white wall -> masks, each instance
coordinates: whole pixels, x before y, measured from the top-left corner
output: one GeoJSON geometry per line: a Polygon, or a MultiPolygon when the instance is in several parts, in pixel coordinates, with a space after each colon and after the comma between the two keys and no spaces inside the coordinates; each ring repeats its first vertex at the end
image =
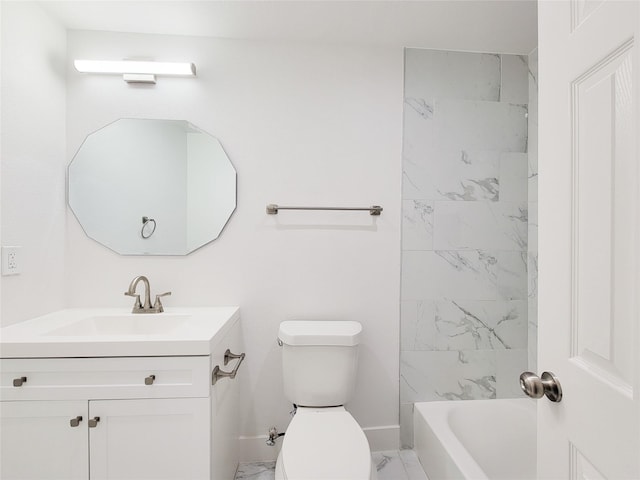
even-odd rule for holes
{"type": "Polygon", "coordinates": [[[3,326],[64,307],[65,164],[65,79],[66,31],[33,3],[1,2],[2,24],[1,153],[2,184],[1,190],[2,245],[22,246],[20,261],[22,269],[21,275],[1,277],[2,295],[0,315],[3,326]]]}
{"type": "Polygon", "coordinates": [[[264,435],[272,424],[284,431],[289,419],[290,404],[283,398],[277,332],[280,321],[294,319],[346,319],[360,321],[364,327],[360,373],[351,411],[363,427],[393,426],[385,431],[397,444],[399,363],[400,201],[403,49],[396,48],[333,46],[71,31],[68,36],[67,159],[71,158],[86,134],[123,116],[185,119],[217,137],[238,171],[238,208],[219,239],[186,257],[120,257],[86,237],[73,217],[68,213],[66,290],[68,306],[130,306],[131,299],[121,294],[135,275],[148,275],[153,292],[173,291],[165,306],[208,305],[240,305],[247,352],[244,399],[244,436],[264,435]],[[80,75],[72,69],[73,58],[116,59],[137,56],[196,62],[198,73],[197,79],[159,78],[156,87],[129,86],[118,77],[80,75]],[[267,203],[310,205],[382,205],[385,211],[378,219],[362,212],[348,213],[281,212],[278,216],[267,216],[264,209],[267,203]]]}

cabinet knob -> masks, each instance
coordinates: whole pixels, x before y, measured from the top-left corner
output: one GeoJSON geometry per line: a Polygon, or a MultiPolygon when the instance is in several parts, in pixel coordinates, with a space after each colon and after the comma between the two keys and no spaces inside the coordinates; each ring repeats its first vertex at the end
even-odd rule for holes
{"type": "Polygon", "coordinates": [[[154,383],[156,376],[154,375],[150,375],[146,377],[144,382],[146,386],[147,385],[151,385],[154,383]]]}
{"type": "Polygon", "coordinates": [[[15,387],[19,387],[23,385],[23,383],[26,383],[27,381],[27,377],[25,376],[21,376],[23,377],[13,379],[13,386],[15,387]]]}
{"type": "Polygon", "coordinates": [[[101,417],[97,416],[95,418],[89,419],[88,424],[90,428],[95,428],[100,420],[100,418],[101,417]]]}
{"type": "Polygon", "coordinates": [[[70,426],[73,427],[78,427],[80,422],[84,419],[83,418],[82,416],[78,416],[73,419],[70,420],[70,426]]]}

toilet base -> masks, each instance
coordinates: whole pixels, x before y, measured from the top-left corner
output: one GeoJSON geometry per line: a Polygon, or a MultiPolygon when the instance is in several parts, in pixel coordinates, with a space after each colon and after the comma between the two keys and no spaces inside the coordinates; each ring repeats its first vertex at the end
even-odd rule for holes
{"type": "Polygon", "coordinates": [[[355,420],[342,406],[320,408],[298,407],[296,414],[288,427],[276,465],[275,480],[375,480],[377,477],[368,442],[364,433],[355,420]]]}
{"type": "MultiPolygon", "coordinates": [[[[282,467],[282,463],[281,452],[280,452],[277,459],[275,469],[275,480],[287,480],[284,475],[282,467]]],[[[372,458],[371,463],[371,473],[370,480],[378,480],[376,465],[374,463],[372,458]]]]}

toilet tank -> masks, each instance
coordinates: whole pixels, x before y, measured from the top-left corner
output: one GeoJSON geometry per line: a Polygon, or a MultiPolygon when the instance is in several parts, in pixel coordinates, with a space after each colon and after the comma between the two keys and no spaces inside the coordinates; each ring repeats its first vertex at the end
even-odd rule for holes
{"type": "Polygon", "coordinates": [[[354,321],[285,321],[280,324],[278,337],[282,345],[282,357],[284,392],[286,397],[293,403],[300,406],[323,407],[343,405],[351,398],[355,385],[359,337],[362,330],[361,324],[354,321]]]}

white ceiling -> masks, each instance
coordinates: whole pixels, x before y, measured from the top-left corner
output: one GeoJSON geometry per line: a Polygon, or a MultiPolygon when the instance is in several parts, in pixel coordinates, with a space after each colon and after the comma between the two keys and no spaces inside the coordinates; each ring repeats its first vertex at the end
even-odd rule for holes
{"type": "Polygon", "coordinates": [[[537,44],[537,0],[394,0],[378,1],[356,0],[311,1],[303,0],[276,1],[270,0],[253,1],[235,0],[166,1],[150,0],[125,1],[119,0],[76,0],[72,1],[41,1],[41,6],[68,29],[98,30],[119,32],[205,36],[236,39],[277,40],[437,48],[453,50],[489,51],[501,53],[529,53],[537,44]]]}

